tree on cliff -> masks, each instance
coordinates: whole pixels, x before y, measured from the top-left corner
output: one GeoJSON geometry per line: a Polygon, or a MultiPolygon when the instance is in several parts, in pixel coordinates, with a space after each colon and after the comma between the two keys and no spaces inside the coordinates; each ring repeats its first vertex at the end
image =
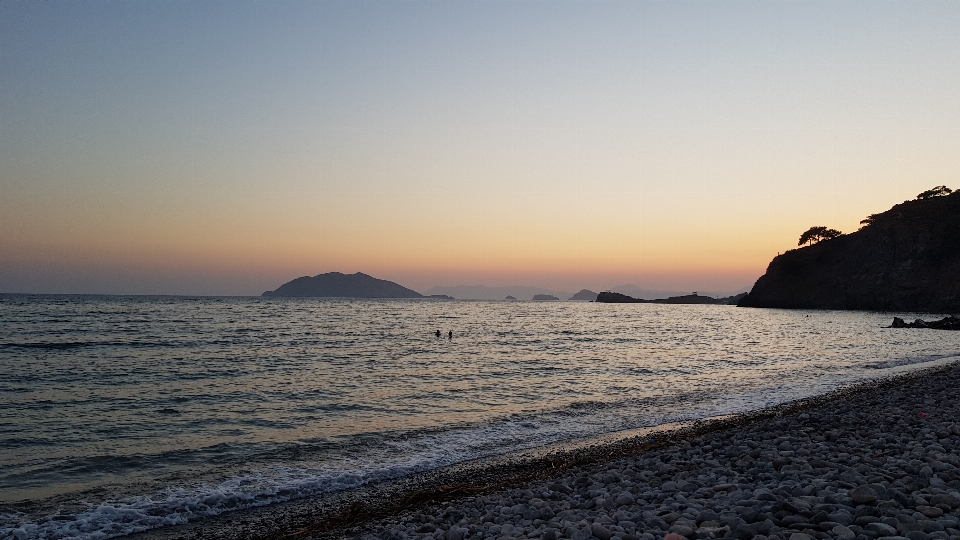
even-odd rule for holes
{"type": "Polygon", "coordinates": [[[860,224],[866,226],[873,224],[873,223],[880,214],[876,214],[872,214],[870,215],[866,218],[860,221],[860,224]]]}
{"type": "Polygon", "coordinates": [[[934,197],[950,195],[954,191],[944,185],[941,185],[920,193],[917,197],[918,200],[926,199],[934,197]]]}
{"type": "Polygon", "coordinates": [[[824,226],[814,226],[803,233],[799,239],[798,246],[801,246],[806,243],[813,244],[821,241],[839,237],[842,233],[839,231],[834,229],[830,229],[824,226]]]}

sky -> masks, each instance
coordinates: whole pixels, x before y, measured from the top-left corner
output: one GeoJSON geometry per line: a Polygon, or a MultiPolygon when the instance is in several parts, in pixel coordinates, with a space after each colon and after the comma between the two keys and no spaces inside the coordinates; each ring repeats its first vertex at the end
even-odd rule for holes
{"type": "Polygon", "coordinates": [[[256,295],[301,275],[361,271],[424,292],[437,285],[526,285],[574,291],[633,283],[645,288],[733,293],[749,289],[776,254],[794,248],[801,232],[816,224],[854,232],[860,220],[937,185],[960,186],[960,2],[538,1],[67,2],[0,2],[0,292],[139,294],[256,295]]]}

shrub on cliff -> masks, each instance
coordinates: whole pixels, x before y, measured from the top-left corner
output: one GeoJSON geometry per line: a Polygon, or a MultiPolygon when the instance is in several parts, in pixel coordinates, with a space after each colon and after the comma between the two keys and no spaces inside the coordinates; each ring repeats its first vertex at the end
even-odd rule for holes
{"type": "Polygon", "coordinates": [[[873,224],[874,222],[880,214],[876,214],[872,214],[870,215],[866,218],[860,221],[860,225],[867,226],[873,224]]]}
{"type": "Polygon", "coordinates": [[[918,200],[928,199],[934,197],[950,195],[954,191],[944,185],[941,185],[925,191],[919,194],[917,197],[918,200]]]}

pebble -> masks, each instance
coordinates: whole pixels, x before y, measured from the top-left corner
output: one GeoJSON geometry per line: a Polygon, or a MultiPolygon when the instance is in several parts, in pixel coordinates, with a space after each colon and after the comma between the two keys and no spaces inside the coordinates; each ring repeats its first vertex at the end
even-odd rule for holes
{"type": "Polygon", "coordinates": [[[728,538],[751,540],[810,540],[826,538],[849,540],[897,539],[920,540],[960,538],[960,397],[960,366],[955,365],[927,377],[910,379],[892,386],[851,395],[797,412],[721,430],[634,456],[560,471],[555,477],[432,507],[421,508],[364,525],[350,536],[370,539],[395,540],[410,538],[459,540],[512,538],[628,540],[674,540],[728,538]],[[927,417],[918,417],[917,410],[926,411],[927,417]]]}
{"type": "Polygon", "coordinates": [[[943,510],[939,508],[935,507],[925,506],[918,506],[917,511],[921,513],[925,516],[930,518],[934,518],[939,517],[943,514],[943,510]]]}
{"type": "Polygon", "coordinates": [[[830,529],[835,536],[844,540],[852,540],[856,538],[856,534],[852,530],[847,527],[843,525],[837,525],[830,529]]]}

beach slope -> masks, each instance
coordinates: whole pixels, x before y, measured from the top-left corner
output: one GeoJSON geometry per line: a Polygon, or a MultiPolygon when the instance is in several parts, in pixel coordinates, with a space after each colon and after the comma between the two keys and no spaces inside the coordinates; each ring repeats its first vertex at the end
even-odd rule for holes
{"type": "Polygon", "coordinates": [[[725,538],[805,540],[815,538],[868,539],[890,537],[920,539],[960,537],[960,373],[960,364],[947,364],[752,413],[578,448],[423,474],[346,496],[312,500],[242,512],[190,525],[148,533],[148,538],[425,538],[446,539],[493,538],[660,539],[671,533],[688,538],[725,538]]]}

